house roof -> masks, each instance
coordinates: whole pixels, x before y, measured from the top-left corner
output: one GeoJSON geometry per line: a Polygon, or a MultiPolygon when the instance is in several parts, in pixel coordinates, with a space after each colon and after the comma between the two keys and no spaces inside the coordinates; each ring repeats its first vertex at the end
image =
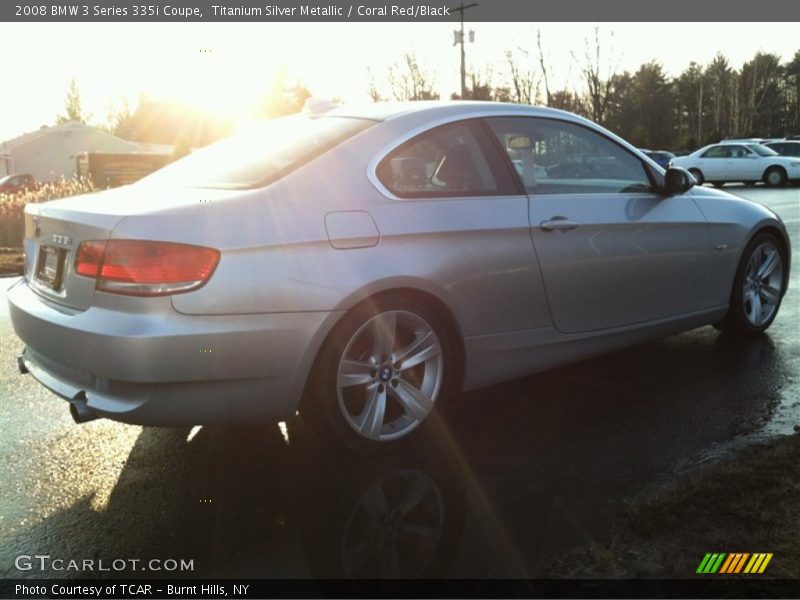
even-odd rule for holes
{"type": "Polygon", "coordinates": [[[112,143],[131,152],[172,153],[172,146],[159,144],[142,143],[123,139],[96,127],[75,121],[70,121],[54,126],[44,126],[37,130],[0,143],[0,149],[6,153],[27,144],[48,136],[68,136],[76,134],[90,134],[97,140],[99,145],[112,143]]]}

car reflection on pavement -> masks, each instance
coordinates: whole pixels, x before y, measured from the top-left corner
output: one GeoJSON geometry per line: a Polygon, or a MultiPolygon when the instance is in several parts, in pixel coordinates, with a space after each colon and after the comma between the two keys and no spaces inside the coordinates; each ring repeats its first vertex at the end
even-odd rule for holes
{"type": "MultiPolygon", "coordinates": [[[[511,578],[548,576],[551,558],[579,546],[606,539],[628,500],[650,486],[668,479],[709,446],[752,431],[776,410],[787,365],[781,347],[767,335],[732,345],[707,328],[464,396],[428,439],[384,456],[362,456],[330,448],[299,424],[289,424],[284,436],[276,426],[187,429],[141,428],[104,508],[98,511],[88,496],[17,530],[6,550],[57,556],[172,557],[194,559],[193,573],[113,573],[135,577],[279,578],[511,578]],[[479,408],[488,402],[500,405],[490,412],[479,408]]],[[[34,575],[78,577],[81,573],[44,573],[34,575]]]]}

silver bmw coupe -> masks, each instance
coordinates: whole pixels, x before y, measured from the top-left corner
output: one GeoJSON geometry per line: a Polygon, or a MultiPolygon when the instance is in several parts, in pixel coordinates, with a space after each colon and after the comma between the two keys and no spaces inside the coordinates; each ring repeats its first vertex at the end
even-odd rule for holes
{"type": "Polygon", "coordinates": [[[101,417],[132,423],[158,425],[283,420],[297,415],[351,447],[373,448],[409,437],[459,392],[514,378],[602,352],[708,324],[740,335],[762,332],[773,322],[787,287],[790,251],[786,228],[778,216],[762,206],[710,188],[700,188],[682,168],[664,170],[619,137],[578,116],[556,110],[504,104],[455,102],[384,105],[311,112],[267,122],[195,153],[128,187],[26,207],[25,221],[26,275],[8,293],[13,327],[26,346],[18,367],[67,401],[77,423],[101,417]]]}

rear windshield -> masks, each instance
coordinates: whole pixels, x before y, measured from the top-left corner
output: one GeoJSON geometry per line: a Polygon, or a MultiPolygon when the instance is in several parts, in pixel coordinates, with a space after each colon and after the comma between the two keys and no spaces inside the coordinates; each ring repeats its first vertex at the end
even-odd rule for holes
{"type": "Polygon", "coordinates": [[[747,146],[749,148],[761,156],[775,156],[779,154],[772,149],[767,147],[760,144],[751,144],[747,146]]]}
{"type": "Polygon", "coordinates": [[[162,183],[192,187],[244,189],[264,186],[376,123],[371,120],[341,117],[312,118],[304,115],[294,115],[256,124],[243,133],[227,138],[201,149],[145,178],[141,182],[162,183]]]}

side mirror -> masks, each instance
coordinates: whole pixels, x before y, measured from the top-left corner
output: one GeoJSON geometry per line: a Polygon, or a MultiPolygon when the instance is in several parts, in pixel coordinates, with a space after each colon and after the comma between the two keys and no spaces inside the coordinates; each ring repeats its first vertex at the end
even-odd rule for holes
{"type": "Polygon", "coordinates": [[[678,195],[685,193],[697,183],[694,177],[686,170],[680,167],[669,167],[665,174],[664,193],[669,196],[678,195]]]}

